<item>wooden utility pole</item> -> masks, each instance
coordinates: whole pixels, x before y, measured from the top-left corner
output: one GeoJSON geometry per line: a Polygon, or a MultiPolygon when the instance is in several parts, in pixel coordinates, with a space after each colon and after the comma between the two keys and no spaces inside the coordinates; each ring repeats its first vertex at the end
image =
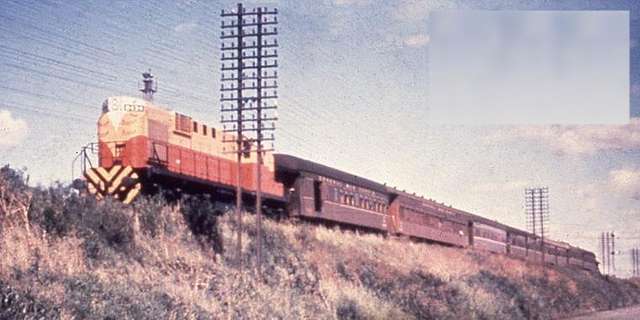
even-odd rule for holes
{"type": "Polygon", "coordinates": [[[277,88],[277,40],[277,10],[260,7],[248,10],[239,2],[235,11],[222,11],[221,15],[223,19],[221,37],[222,62],[221,107],[223,131],[235,133],[235,138],[223,140],[234,144],[235,148],[231,152],[236,154],[237,169],[236,214],[238,229],[238,241],[237,256],[241,268],[242,230],[242,208],[241,163],[243,157],[249,158],[252,151],[256,153],[256,178],[257,252],[257,261],[258,273],[261,274],[262,249],[262,170],[264,153],[273,151],[274,135],[265,136],[265,132],[275,130],[276,115],[269,113],[276,110],[277,88]],[[265,149],[262,142],[271,141],[271,147],[265,149]],[[230,118],[225,119],[224,113],[230,113],[230,118]],[[231,129],[226,127],[227,123],[231,124],[231,129]]]}
{"type": "Polygon", "coordinates": [[[605,241],[605,233],[603,232],[602,231],[600,239],[601,241],[601,255],[602,273],[605,274],[607,273],[606,265],[607,257],[606,251],[607,252],[605,241]]]}
{"type": "Polygon", "coordinates": [[[545,260],[545,242],[544,244],[545,235],[548,230],[545,231],[545,224],[548,222],[549,216],[548,187],[538,187],[536,188],[525,188],[525,211],[527,218],[527,224],[531,232],[535,235],[539,235],[541,240],[541,252],[543,265],[545,260]],[[537,223],[538,228],[535,227],[537,223]]]}
{"type": "Polygon", "coordinates": [[[612,268],[612,272],[615,277],[616,272],[615,261],[615,236],[614,232],[611,232],[611,250],[612,268]]]}
{"type": "Polygon", "coordinates": [[[637,248],[632,248],[631,251],[632,270],[632,275],[633,277],[637,277],[638,275],[638,265],[637,248]]]}

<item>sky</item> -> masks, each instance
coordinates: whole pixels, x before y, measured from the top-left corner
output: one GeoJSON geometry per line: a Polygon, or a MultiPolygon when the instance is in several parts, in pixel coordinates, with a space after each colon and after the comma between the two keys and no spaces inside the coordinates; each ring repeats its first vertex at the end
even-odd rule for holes
{"type": "MultiPolygon", "coordinates": [[[[550,236],[599,253],[598,238],[603,231],[616,231],[619,253],[616,259],[620,276],[631,273],[629,250],[640,245],[640,52],[637,47],[640,27],[640,3],[635,1],[481,1],[396,1],[339,0],[333,1],[279,1],[245,2],[245,6],[256,4],[279,7],[279,117],[275,150],[312,160],[419,194],[524,229],[524,187],[549,186],[551,214],[548,228],[550,236]],[[623,124],[564,122],[543,125],[532,123],[476,125],[442,124],[435,122],[433,63],[431,58],[434,42],[431,20],[438,14],[470,10],[493,10],[498,20],[502,11],[528,10],[599,11],[617,21],[611,38],[618,39],[614,51],[625,45],[619,32],[628,34],[628,87],[622,93],[593,107],[616,108],[627,98],[627,122],[623,124]]],[[[82,145],[96,140],[96,121],[107,96],[124,95],[139,96],[141,72],[151,69],[159,82],[155,102],[215,126],[219,117],[219,13],[222,8],[232,9],[236,2],[188,1],[60,1],[36,1],[28,4],[14,0],[6,0],[0,10],[0,141],[0,163],[26,169],[33,184],[71,181],[71,161],[82,145]]],[[[618,70],[624,62],[601,59],[591,67],[606,71],[618,70]]],[[[511,57],[506,49],[503,58],[486,62],[495,64],[493,78],[510,69],[499,64],[511,57]]],[[[514,96],[478,78],[478,86],[504,95],[506,101],[514,96]]],[[[458,53],[475,64],[486,60],[486,56],[469,51],[458,53]]],[[[480,100],[474,101],[472,91],[466,99],[476,107],[489,108],[480,100]]],[[[571,88],[575,83],[558,81],[554,89],[571,88]]],[[[574,67],[559,61],[558,67],[574,71],[574,67]]],[[[595,85],[586,89],[595,93],[604,89],[595,85]]],[[[545,32],[569,40],[550,29],[545,32]]],[[[523,112],[529,110],[517,101],[523,112]]]]}
{"type": "Polygon", "coordinates": [[[441,10],[432,12],[430,22],[430,44],[429,48],[431,105],[429,119],[432,123],[481,125],[502,124],[621,124],[629,122],[629,11],[523,11],[441,10]]]}

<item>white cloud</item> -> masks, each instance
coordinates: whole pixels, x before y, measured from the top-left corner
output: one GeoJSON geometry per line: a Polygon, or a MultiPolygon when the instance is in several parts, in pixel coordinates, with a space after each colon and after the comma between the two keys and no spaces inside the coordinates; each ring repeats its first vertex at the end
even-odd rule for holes
{"type": "Polygon", "coordinates": [[[506,181],[502,183],[496,182],[486,182],[473,186],[472,192],[479,194],[491,194],[489,193],[504,194],[523,193],[525,188],[529,186],[529,182],[522,180],[516,180],[512,181],[506,181]]]}
{"type": "Polygon", "coordinates": [[[609,182],[613,190],[620,193],[624,196],[629,196],[636,200],[640,200],[640,170],[626,169],[616,169],[609,172],[609,182]]]}
{"type": "Polygon", "coordinates": [[[28,128],[25,120],[14,118],[9,110],[0,110],[0,150],[7,149],[14,146],[19,144],[23,141],[27,134],[28,128]]]}
{"type": "Polygon", "coordinates": [[[198,24],[193,22],[188,22],[190,23],[183,23],[179,24],[174,27],[174,31],[178,33],[188,33],[194,30],[198,27],[198,24]]]}
{"type": "Polygon", "coordinates": [[[416,34],[404,38],[402,43],[406,46],[411,47],[422,47],[428,44],[430,39],[428,35],[422,34],[416,34]]]}
{"type": "Polygon", "coordinates": [[[508,141],[525,140],[528,142],[537,142],[547,145],[557,154],[566,154],[591,155],[599,151],[640,151],[640,119],[636,118],[632,118],[629,124],[623,125],[562,125],[540,126],[526,126],[508,127],[499,129],[485,139],[485,143],[490,144],[494,144],[508,141]]]}
{"type": "Polygon", "coordinates": [[[393,13],[393,17],[398,21],[409,22],[425,20],[431,11],[439,9],[451,8],[456,4],[449,0],[406,0],[399,3],[393,13]]]}
{"type": "Polygon", "coordinates": [[[372,1],[368,0],[334,0],[334,3],[339,6],[354,5],[366,5],[370,3],[372,1]]]}

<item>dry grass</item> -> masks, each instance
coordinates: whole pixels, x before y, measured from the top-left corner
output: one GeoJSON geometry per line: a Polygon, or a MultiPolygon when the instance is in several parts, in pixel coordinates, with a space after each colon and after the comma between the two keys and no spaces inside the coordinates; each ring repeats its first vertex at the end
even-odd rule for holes
{"type": "MultiPolygon", "coordinates": [[[[232,216],[226,215],[207,222],[212,227],[209,231],[195,230],[189,222],[189,202],[171,206],[159,199],[143,199],[131,208],[107,201],[98,203],[59,190],[33,194],[40,209],[31,211],[31,229],[11,222],[0,226],[0,318],[35,318],[39,315],[64,319],[92,318],[205,319],[430,319],[503,319],[532,318],[547,319],[582,311],[620,306],[640,302],[640,281],[609,279],[586,272],[535,266],[502,256],[411,241],[377,234],[361,233],[300,223],[264,221],[264,249],[263,276],[254,275],[256,262],[255,221],[253,216],[245,214],[243,236],[243,271],[239,270],[235,255],[236,226],[232,216]],[[20,296],[2,305],[2,294],[11,296],[13,291],[20,296]],[[49,207],[48,216],[40,215],[49,207]]],[[[213,209],[197,201],[195,207],[213,213],[213,209]]]]}

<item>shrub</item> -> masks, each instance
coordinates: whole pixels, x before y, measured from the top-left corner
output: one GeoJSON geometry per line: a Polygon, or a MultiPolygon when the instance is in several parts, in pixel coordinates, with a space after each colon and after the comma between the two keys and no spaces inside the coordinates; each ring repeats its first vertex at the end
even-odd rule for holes
{"type": "Polygon", "coordinates": [[[157,194],[153,196],[143,196],[138,198],[133,205],[139,219],[140,231],[147,235],[155,238],[157,236],[161,233],[173,234],[174,230],[174,226],[169,218],[166,208],[168,203],[162,194],[157,194]]]}
{"type": "Polygon", "coordinates": [[[364,317],[362,316],[358,306],[356,302],[348,298],[344,298],[346,299],[341,300],[336,308],[336,317],[341,320],[348,320],[363,319],[364,317]]]}
{"type": "Polygon", "coordinates": [[[24,176],[24,171],[12,169],[7,165],[0,169],[0,228],[4,225],[28,224],[28,210],[31,200],[31,193],[27,185],[27,180],[24,176]]]}
{"type": "Polygon", "coordinates": [[[218,216],[222,214],[210,197],[206,195],[204,196],[189,196],[182,200],[181,212],[191,231],[200,241],[202,245],[209,245],[216,252],[223,252],[223,240],[218,225],[218,216]]]}
{"type": "Polygon", "coordinates": [[[59,308],[54,306],[50,302],[34,298],[31,294],[22,292],[0,281],[0,319],[56,319],[60,317],[59,308]]]}
{"type": "Polygon", "coordinates": [[[66,300],[65,307],[70,310],[75,318],[116,319],[157,319],[178,318],[205,319],[212,318],[212,315],[193,305],[187,305],[172,298],[168,294],[133,286],[128,286],[117,283],[110,283],[106,285],[92,276],[84,276],[82,277],[72,277],[64,280],[66,300]]]}

